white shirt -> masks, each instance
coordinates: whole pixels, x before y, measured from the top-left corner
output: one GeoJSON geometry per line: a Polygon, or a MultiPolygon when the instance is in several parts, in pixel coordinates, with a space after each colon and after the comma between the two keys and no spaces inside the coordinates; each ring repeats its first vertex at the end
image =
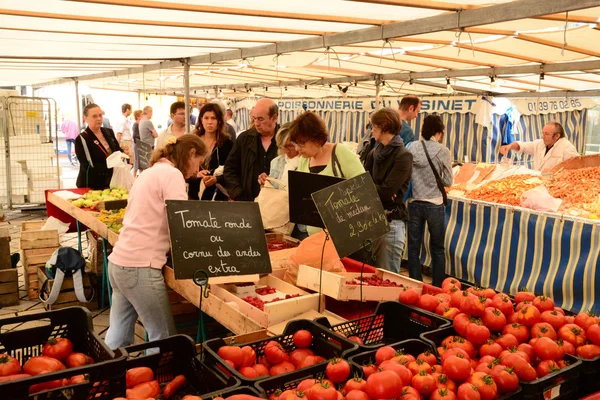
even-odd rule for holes
{"type": "Polygon", "coordinates": [[[123,141],[129,140],[130,141],[132,140],[131,123],[128,118],[126,118],[123,114],[117,121],[115,124],[114,129],[115,133],[120,133],[122,134],[121,139],[123,141]]]}
{"type": "Polygon", "coordinates": [[[546,154],[546,147],[542,139],[540,139],[530,142],[523,142],[517,141],[521,149],[516,152],[520,153],[522,152],[533,156],[533,169],[543,172],[547,172],[557,165],[568,159],[579,156],[580,155],[574,145],[565,138],[560,138],[546,154]]]}
{"type": "MultiPolygon", "coordinates": [[[[175,135],[172,131],[172,123],[168,128],[160,133],[157,139],[156,149],[162,148],[162,147],[166,146],[168,139],[172,137],[175,137],[175,135]]],[[[184,132],[184,134],[186,133],[188,132],[184,132]]]]}

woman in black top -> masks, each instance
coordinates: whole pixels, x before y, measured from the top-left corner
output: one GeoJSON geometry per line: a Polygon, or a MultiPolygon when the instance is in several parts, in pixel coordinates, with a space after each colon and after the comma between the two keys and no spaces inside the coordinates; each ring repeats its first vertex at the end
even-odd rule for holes
{"type": "Polygon", "coordinates": [[[113,170],[107,168],[106,160],[109,155],[116,151],[122,151],[112,129],[106,128],[102,128],[103,118],[102,111],[98,105],[90,103],[83,110],[84,119],[88,126],[76,139],[75,144],[75,151],[80,164],[79,172],[76,183],[78,188],[88,187],[94,190],[101,190],[109,187],[113,172],[113,170]]]}
{"type": "Polygon", "coordinates": [[[201,109],[197,121],[194,133],[202,139],[206,145],[208,150],[208,154],[196,179],[188,180],[189,186],[188,196],[190,200],[198,200],[198,194],[200,187],[200,180],[204,181],[205,189],[200,200],[208,200],[227,201],[228,197],[215,185],[217,184],[224,185],[224,175],[215,176],[215,171],[219,166],[223,166],[234,144],[232,140],[227,132],[223,112],[218,104],[212,103],[207,103],[201,109]]]}
{"type": "Polygon", "coordinates": [[[402,139],[398,133],[402,125],[400,118],[396,110],[389,108],[384,108],[374,113],[371,117],[373,136],[377,142],[367,157],[365,164],[365,169],[370,172],[376,187],[390,225],[390,232],[376,241],[374,250],[378,267],[383,268],[395,273],[400,273],[400,266],[406,243],[406,226],[405,222],[408,218],[407,208],[404,199],[410,180],[412,172],[412,154],[404,147],[402,139]]]}

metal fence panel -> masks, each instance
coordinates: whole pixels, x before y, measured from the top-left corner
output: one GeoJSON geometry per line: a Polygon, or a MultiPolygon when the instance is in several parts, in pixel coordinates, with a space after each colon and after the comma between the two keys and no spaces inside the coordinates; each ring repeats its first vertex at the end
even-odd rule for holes
{"type": "Polygon", "coordinates": [[[0,164],[0,203],[7,204],[10,208],[14,205],[45,203],[44,193],[46,189],[60,188],[61,184],[60,178],[61,174],[58,157],[57,114],[56,102],[52,99],[15,96],[0,98],[0,128],[3,133],[0,142],[0,149],[5,155],[5,162],[0,164]]]}

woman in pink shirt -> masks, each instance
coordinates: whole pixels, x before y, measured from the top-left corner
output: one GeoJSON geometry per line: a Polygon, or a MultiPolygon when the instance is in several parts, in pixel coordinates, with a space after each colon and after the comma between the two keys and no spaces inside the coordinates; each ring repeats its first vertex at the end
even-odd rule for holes
{"type": "Polygon", "coordinates": [[[185,179],[196,175],[207,151],[206,144],[196,135],[184,135],[179,138],[171,138],[166,146],[155,151],[150,162],[151,167],[138,177],[130,192],[127,209],[118,240],[109,259],[108,273],[112,290],[112,307],[110,313],[110,324],[105,341],[111,349],[132,345],[134,341],[134,327],[139,316],[147,332],[149,340],[157,340],[176,334],[175,326],[162,273],[162,268],[166,262],[170,246],[165,205],[165,200],[188,200],[185,179]]]}

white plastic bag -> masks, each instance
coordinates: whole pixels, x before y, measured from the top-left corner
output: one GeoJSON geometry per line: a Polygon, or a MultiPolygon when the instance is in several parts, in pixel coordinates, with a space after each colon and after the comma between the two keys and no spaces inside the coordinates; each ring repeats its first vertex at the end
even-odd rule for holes
{"type": "Polygon", "coordinates": [[[563,200],[552,197],[547,190],[545,186],[542,185],[527,191],[522,194],[521,199],[521,205],[522,207],[540,211],[557,212],[560,207],[563,200]]]}
{"type": "Polygon", "coordinates": [[[126,189],[128,192],[136,179],[133,176],[130,172],[131,168],[124,160],[130,157],[119,151],[118,151],[111,154],[107,159],[107,168],[113,168],[113,173],[110,184],[110,189],[126,189]]]}
{"type": "Polygon", "coordinates": [[[44,225],[41,229],[42,230],[52,230],[56,229],[57,230],[59,235],[61,235],[65,233],[69,230],[70,225],[69,223],[65,223],[61,221],[56,218],[51,216],[52,217],[49,217],[44,225]]]}

